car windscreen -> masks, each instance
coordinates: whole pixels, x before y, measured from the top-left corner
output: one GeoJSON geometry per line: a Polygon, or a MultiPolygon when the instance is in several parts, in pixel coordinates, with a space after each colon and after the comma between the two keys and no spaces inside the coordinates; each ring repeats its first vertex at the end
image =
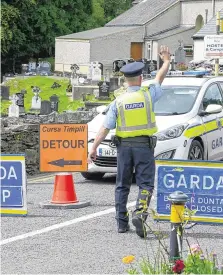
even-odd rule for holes
{"type": "Polygon", "coordinates": [[[200,89],[200,87],[180,86],[162,86],[163,92],[163,93],[159,100],[155,103],[154,110],[155,114],[158,115],[178,115],[188,113],[192,108],[194,104],[200,89]]]}

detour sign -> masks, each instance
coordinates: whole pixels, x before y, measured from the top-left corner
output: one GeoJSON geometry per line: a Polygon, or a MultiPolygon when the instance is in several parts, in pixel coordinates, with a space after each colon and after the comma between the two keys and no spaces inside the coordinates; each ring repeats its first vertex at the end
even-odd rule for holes
{"type": "Polygon", "coordinates": [[[87,171],[87,156],[88,152],[87,143],[87,139],[88,131],[87,124],[40,124],[40,172],[66,172],[87,171]]]}

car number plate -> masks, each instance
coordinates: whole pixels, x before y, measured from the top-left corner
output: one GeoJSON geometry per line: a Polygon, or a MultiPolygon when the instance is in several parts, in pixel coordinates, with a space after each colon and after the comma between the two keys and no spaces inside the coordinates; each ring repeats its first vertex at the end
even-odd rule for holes
{"type": "Polygon", "coordinates": [[[106,157],[117,157],[117,150],[115,149],[109,149],[103,148],[99,148],[99,156],[106,157]]]}

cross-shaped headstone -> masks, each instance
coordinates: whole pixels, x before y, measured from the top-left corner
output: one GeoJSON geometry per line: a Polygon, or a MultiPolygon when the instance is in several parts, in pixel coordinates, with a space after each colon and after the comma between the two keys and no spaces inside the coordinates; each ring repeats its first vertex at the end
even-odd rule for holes
{"type": "Polygon", "coordinates": [[[100,67],[101,67],[98,61],[97,60],[94,64],[94,66],[92,72],[92,80],[95,81],[100,81],[101,79],[101,71],[100,67]]]}

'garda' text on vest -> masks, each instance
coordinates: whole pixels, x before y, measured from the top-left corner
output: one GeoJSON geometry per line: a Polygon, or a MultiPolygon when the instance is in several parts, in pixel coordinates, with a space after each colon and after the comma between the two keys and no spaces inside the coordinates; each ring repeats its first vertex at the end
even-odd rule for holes
{"type": "Polygon", "coordinates": [[[137,109],[144,108],[144,102],[139,102],[137,103],[125,104],[125,109],[128,110],[137,109]]]}

